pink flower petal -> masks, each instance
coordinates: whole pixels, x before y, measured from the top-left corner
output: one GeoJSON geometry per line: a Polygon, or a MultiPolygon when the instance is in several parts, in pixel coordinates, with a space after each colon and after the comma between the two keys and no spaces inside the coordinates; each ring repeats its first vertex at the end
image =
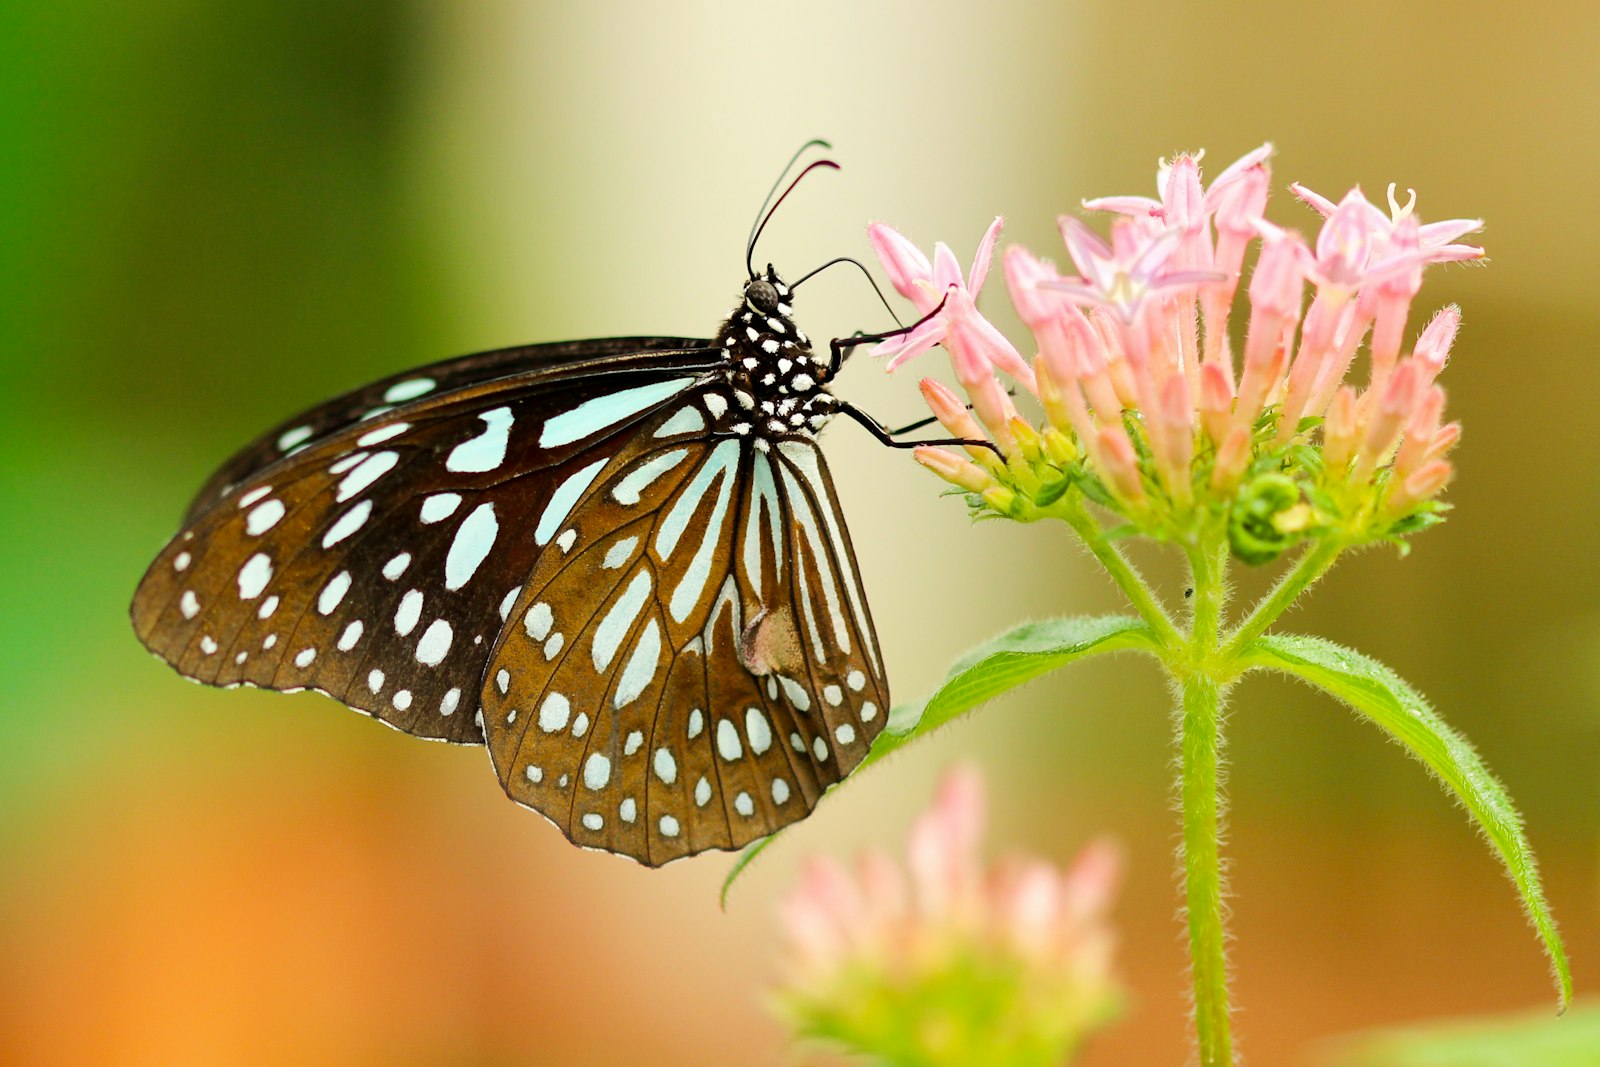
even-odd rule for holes
{"type": "Polygon", "coordinates": [[[967,288],[975,301],[979,296],[986,278],[997,242],[1003,227],[1003,217],[997,216],[986,231],[977,248],[967,282],[967,288]]]}
{"type": "Polygon", "coordinates": [[[919,305],[926,294],[915,283],[932,279],[932,267],[928,260],[916,246],[897,231],[883,223],[873,223],[868,226],[868,239],[896,290],[904,297],[919,305]]]}

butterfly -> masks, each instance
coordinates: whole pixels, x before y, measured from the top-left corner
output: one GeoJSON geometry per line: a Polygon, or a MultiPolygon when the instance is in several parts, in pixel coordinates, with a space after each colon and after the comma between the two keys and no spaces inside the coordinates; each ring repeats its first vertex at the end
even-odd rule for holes
{"type": "Polygon", "coordinates": [[[140,640],[184,676],[207,685],[318,691],[414,736],[486,747],[505,793],[553,822],[572,842],[655,866],[709,849],[735,849],[802,818],[864,758],[890,707],[884,664],[852,546],[817,434],[841,410],[898,446],[879,425],[827,389],[852,346],[889,335],[834,341],[823,358],[793,320],[793,290],[773,268],[753,269],[757,215],[740,299],[712,339],[640,337],[519,346],[445,361],[385,378],[293,417],[246,446],[208,479],[138,587],[130,614],[140,640]]]}

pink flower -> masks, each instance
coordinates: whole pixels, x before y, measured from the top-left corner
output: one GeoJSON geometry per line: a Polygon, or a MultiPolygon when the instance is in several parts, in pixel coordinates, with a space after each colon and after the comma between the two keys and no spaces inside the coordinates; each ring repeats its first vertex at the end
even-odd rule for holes
{"type": "Polygon", "coordinates": [[[1217,276],[1207,271],[1167,269],[1185,234],[1181,228],[1170,227],[1151,234],[1126,218],[1113,223],[1110,244],[1078,219],[1062,217],[1059,224],[1070,255],[1081,276],[1040,282],[1040,287],[1062,293],[1075,303],[1100,305],[1112,311],[1125,323],[1132,324],[1148,297],[1161,291],[1193,287],[1217,280],[1217,276]]]}
{"type": "Polygon", "coordinates": [[[1442,395],[1433,390],[1460,322],[1454,307],[1437,313],[1407,351],[1412,308],[1428,265],[1480,257],[1483,250],[1457,241],[1482,225],[1474,218],[1424,224],[1416,217],[1414,192],[1401,204],[1390,187],[1387,213],[1353,188],[1337,203],[1295,185],[1296,194],[1324,216],[1313,242],[1264,220],[1270,144],[1234,162],[1206,188],[1196,152],[1160,164],[1157,197],[1121,196],[1085,200],[1085,207],[1116,213],[1108,241],[1076,218],[1059,221],[1075,275],[1062,277],[1050,263],[1014,246],[1004,254],[1005,276],[1014,306],[1037,346],[1031,376],[1011,366],[1015,353],[971,304],[990,262],[998,223],[986,235],[965,285],[950,250],[939,244],[932,263],[886,226],[873,237],[893,281],[930,318],[892,349],[894,362],[934,343],[945,343],[978,420],[966,416],[955,393],[924,390],[931,408],[959,437],[984,426],[1016,471],[976,451],[969,464],[950,455],[918,456],[925,466],[1012,518],[1042,517],[1067,483],[1159,538],[1181,537],[1194,507],[1228,508],[1246,476],[1292,474],[1320,504],[1314,523],[1358,541],[1392,536],[1396,519],[1425,505],[1449,479],[1447,455],[1460,430],[1441,420],[1442,395]],[[1039,437],[1019,416],[993,376],[996,366],[1032,385],[1056,442],[1046,469],[1039,469],[1039,437]],[[1239,302],[1242,264],[1252,243],[1260,243],[1254,270],[1239,302]],[[1371,375],[1362,387],[1347,381],[1365,346],[1371,375]],[[1322,464],[1306,458],[1301,445],[1324,449],[1322,464]],[[1242,358],[1236,360],[1231,335],[1243,335],[1242,358]],[[1235,302],[1248,320],[1234,327],[1235,302]]]}
{"type": "Polygon", "coordinates": [[[987,803],[982,777],[972,768],[954,768],[940,781],[933,804],[912,824],[904,870],[883,853],[866,853],[852,869],[830,858],[813,859],[780,910],[791,946],[791,973],[781,996],[785,1014],[803,1035],[829,1038],[849,1051],[871,1055],[937,1047],[940,1053],[917,1062],[969,1063],[999,1032],[1044,1054],[1025,1062],[1062,1062],[1090,1029],[1104,1021],[1118,999],[1110,975],[1114,939],[1106,919],[1121,876],[1121,851],[1109,841],[1094,842],[1065,872],[1040,859],[1014,857],[989,866],[981,857],[987,803]]]}
{"type": "Polygon", "coordinates": [[[896,290],[913,303],[927,320],[905,336],[878,344],[873,354],[887,358],[889,372],[915,356],[941,343],[948,349],[963,381],[997,367],[1032,389],[1032,373],[1010,342],[976,310],[976,301],[981,292],[1004,219],[997,217],[985,232],[965,281],[953,251],[943,242],[937,243],[932,265],[916,246],[887,224],[875,223],[868,226],[868,237],[896,290]]]}

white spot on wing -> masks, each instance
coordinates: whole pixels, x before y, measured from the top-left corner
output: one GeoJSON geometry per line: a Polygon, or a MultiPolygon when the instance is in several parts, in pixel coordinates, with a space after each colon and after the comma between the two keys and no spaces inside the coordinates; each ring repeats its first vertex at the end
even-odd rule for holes
{"type": "Polygon", "coordinates": [[[410,424],[405,422],[398,422],[369,432],[358,439],[357,445],[361,447],[369,447],[391,439],[400,435],[410,428],[410,424]]]}
{"type": "Polygon", "coordinates": [[[425,524],[436,523],[453,514],[461,503],[461,495],[453,493],[437,493],[429,496],[423,501],[420,511],[420,519],[425,524]]]}
{"type": "MultiPolygon", "coordinates": [[[[270,499],[263,502],[250,511],[246,519],[246,532],[253,536],[258,536],[275,526],[285,516],[286,510],[282,502],[276,499],[270,499]]],[[[187,558],[187,553],[182,554],[187,558]]]]}
{"type": "Polygon", "coordinates": [[[564,729],[568,724],[570,712],[570,704],[565,696],[557,692],[552,692],[547,695],[538,712],[538,723],[541,729],[550,734],[564,729]]]}
{"type": "Polygon", "coordinates": [[[672,508],[659,527],[655,544],[656,553],[664,560],[671,555],[694,515],[702,499],[709,490],[714,479],[724,477],[725,486],[738,460],[740,445],[736,441],[726,440],[715,448],[689,483],[680,489],[672,508]]]}
{"type": "Polygon", "coordinates": [[[568,411],[549,419],[543,426],[539,440],[540,447],[551,448],[573,443],[614,425],[681,392],[693,382],[694,378],[678,378],[608,393],[589,400],[568,411]]]}
{"type": "Polygon", "coordinates": [[[737,729],[730,719],[722,719],[718,721],[716,733],[716,744],[718,752],[724,760],[731,761],[739,759],[742,755],[742,748],[737,729]]]}
{"type": "Polygon", "coordinates": [[[313,427],[309,425],[303,425],[289,430],[278,437],[277,444],[279,449],[286,452],[307,441],[313,434],[313,427]]]}
{"type": "Polygon", "coordinates": [[[629,537],[613,544],[607,551],[602,564],[605,569],[617,569],[627,563],[632,557],[633,552],[638,543],[638,537],[629,537]]]}
{"type": "Polygon", "coordinates": [[[408,567],[412,557],[409,552],[402,552],[390,559],[384,566],[381,572],[385,578],[391,581],[397,580],[408,567]]]}
{"type": "Polygon", "coordinates": [[[342,503],[356,496],[397,465],[400,455],[393,451],[384,451],[369,456],[348,473],[340,483],[336,496],[336,501],[342,503]]]}
{"type": "Polygon", "coordinates": [[[271,559],[264,553],[255,553],[241,568],[237,575],[240,599],[250,600],[260,595],[274,574],[271,559]]]}
{"type": "Polygon", "coordinates": [[[345,628],[337,642],[337,648],[341,651],[347,652],[353,649],[360,639],[364,629],[364,623],[360,620],[354,620],[345,628]]]}
{"type": "Polygon", "coordinates": [[[600,790],[605,788],[610,781],[611,771],[610,759],[601,753],[592,753],[584,764],[583,779],[584,785],[591,790],[600,790]]]}
{"type": "Polygon", "coordinates": [[[654,437],[661,438],[685,434],[702,432],[706,427],[705,421],[698,411],[691,407],[685,407],[678,411],[655,431],[654,437]]]}
{"type": "Polygon", "coordinates": [[[651,579],[648,571],[640,569],[596,629],[592,643],[592,661],[596,671],[603,674],[607,671],[622,642],[638,617],[650,592],[651,579]]]}
{"type": "Polygon", "coordinates": [[[361,528],[370,516],[373,508],[372,500],[368,499],[362,501],[343,514],[326,532],[321,543],[325,549],[343,540],[361,528]]]}
{"type": "Polygon", "coordinates": [[[471,578],[493,547],[499,528],[492,501],[480,505],[462,522],[448,551],[445,563],[445,587],[449,590],[458,590],[471,578]]]}
{"type": "Polygon", "coordinates": [[[638,697],[650,683],[658,669],[661,649],[661,637],[659,624],[653,617],[646,624],[618,682],[613,704],[614,709],[621,709],[638,697]]]}
{"type": "Polygon", "coordinates": [[[392,404],[400,403],[411,400],[426,394],[434,388],[436,383],[432,378],[420,377],[399,382],[389,387],[384,394],[383,398],[385,402],[392,404]]]}
{"type": "Polygon", "coordinates": [[[564,521],[607,462],[607,458],[601,458],[566,478],[552,494],[535,528],[534,537],[535,543],[541,546],[548,544],[558,528],[564,521]]]}
{"type": "Polygon", "coordinates": [[[630,506],[638,504],[642,494],[652,482],[678,465],[688,454],[687,449],[674,449],[660,454],[635,467],[612,488],[612,496],[620,504],[630,506]]]}
{"type": "Polygon", "coordinates": [[[677,766],[675,758],[669,749],[663,747],[655,750],[653,761],[653,768],[658,778],[666,785],[673,785],[677,778],[677,766]]]}
{"type": "Polygon", "coordinates": [[[772,732],[768,722],[760,709],[753,706],[746,710],[746,733],[752,753],[758,756],[766,752],[772,745],[772,732]]]}
{"type": "Polygon", "coordinates": [[[424,595],[420,590],[412,589],[403,596],[394,616],[394,628],[401,637],[408,636],[418,623],[423,605],[424,595]]]}
{"type": "Polygon", "coordinates": [[[541,601],[533,605],[524,616],[524,627],[528,636],[535,641],[542,641],[549,635],[553,622],[553,613],[548,603],[541,601]]]}
{"type": "Polygon", "coordinates": [[[351,586],[352,578],[349,571],[341,571],[330,579],[319,595],[317,607],[318,612],[324,616],[331,615],[336,610],[351,586]]]}
{"type": "Polygon", "coordinates": [[[494,470],[504,461],[514,418],[509,407],[500,407],[480,414],[479,418],[487,425],[480,435],[459,444],[452,450],[446,461],[447,470],[459,473],[480,473],[494,470]]]}

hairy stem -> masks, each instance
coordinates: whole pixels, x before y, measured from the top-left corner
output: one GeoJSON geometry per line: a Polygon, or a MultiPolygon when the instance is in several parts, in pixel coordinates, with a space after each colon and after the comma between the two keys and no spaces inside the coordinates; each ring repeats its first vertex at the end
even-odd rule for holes
{"type": "Polygon", "coordinates": [[[1259,636],[1311,585],[1323,576],[1333,565],[1344,546],[1335,540],[1330,539],[1320,542],[1300,556],[1294,567],[1283,576],[1269,594],[1260,601],[1245,620],[1230,634],[1226,642],[1224,655],[1230,658],[1236,656],[1245,645],[1259,636]]]}
{"type": "Polygon", "coordinates": [[[1184,870],[1196,1033],[1202,1067],[1233,1067],[1219,839],[1221,810],[1220,751],[1220,715],[1225,687],[1208,674],[1197,672],[1181,679],[1182,699],[1181,742],[1184,870]]]}
{"type": "Polygon", "coordinates": [[[1225,598],[1226,541],[1217,530],[1186,548],[1193,589],[1193,617],[1184,652],[1169,663],[1181,689],[1181,716],[1178,739],[1181,753],[1184,875],[1192,976],[1195,1026],[1202,1067],[1232,1067],[1232,1055],[1220,849],[1221,791],[1221,712],[1231,670],[1218,649],[1225,598]]]}
{"type": "Polygon", "coordinates": [[[1182,636],[1143,578],[1116,546],[1104,534],[1103,530],[1080,501],[1066,499],[1056,509],[1074,530],[1129,600],[1131,605],[1152,628],[1163,645],[1169,649],[1182,646],[1182,636]]]}

